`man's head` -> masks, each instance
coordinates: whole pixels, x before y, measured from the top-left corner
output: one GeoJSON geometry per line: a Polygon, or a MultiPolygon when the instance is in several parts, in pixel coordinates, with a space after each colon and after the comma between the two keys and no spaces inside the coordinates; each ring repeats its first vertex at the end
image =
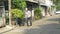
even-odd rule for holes
{"type": "Polygon", "coordinates": [[[28,8],[25,9],[28,10],[28,8]]]}
{"type": "Polygon", "coordinates": [[[28,8],[26,8],[26,11],[28,11],[28,8]]]}

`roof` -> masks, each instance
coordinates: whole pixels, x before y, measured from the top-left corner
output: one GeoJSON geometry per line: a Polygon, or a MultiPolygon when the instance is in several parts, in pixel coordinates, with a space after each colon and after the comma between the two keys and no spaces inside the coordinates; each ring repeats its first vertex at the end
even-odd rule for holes
{"type": "Polygon", "coordinates": [[[38,1],[30,0],[24,0],[27,1],[35,3],[38,3],[38,1]]]}

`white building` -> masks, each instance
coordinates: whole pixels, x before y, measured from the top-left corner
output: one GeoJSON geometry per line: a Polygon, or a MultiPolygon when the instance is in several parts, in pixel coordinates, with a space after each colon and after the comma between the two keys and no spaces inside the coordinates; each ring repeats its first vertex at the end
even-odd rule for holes
{"type": "MultiPolygon", "coordinates": [[[[40,8],[42,9],[42,14],[44,16],[48,15],[48,8],[51,7],[53,5],[53,2],[51,0],[26,0],[27,3],[27,7],[30,8],[32,10],[34,8],[38,7],[40,5],[40,8]]],[[[33,15],[34,15],[34,12],[33,12],[33,15]]],[[[33,10],[34,11],[34,10],[33,10]]]]}
{"type": "Polygon", "coordinates": [[[44,16],[48,15],[48,11],[49,9],[53,4],[54,3],[50,0],[38,0],[40,1],[40,5],[42,9],[42,15],[44,16]]]}

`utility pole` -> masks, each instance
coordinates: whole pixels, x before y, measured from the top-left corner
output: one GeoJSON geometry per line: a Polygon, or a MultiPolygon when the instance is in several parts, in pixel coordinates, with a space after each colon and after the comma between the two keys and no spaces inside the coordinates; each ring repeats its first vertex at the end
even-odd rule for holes
{"type": "Polygon", "coordinates": [[[8,0],[9,10],[9,25],[11,25],[11,0],[8,0]]]}

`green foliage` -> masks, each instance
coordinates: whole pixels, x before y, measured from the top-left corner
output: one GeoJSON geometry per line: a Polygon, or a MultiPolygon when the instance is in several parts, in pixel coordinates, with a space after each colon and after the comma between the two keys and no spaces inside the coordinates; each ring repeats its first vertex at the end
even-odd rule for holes
{"type": "Polygon", "coordinates": [[[59,10],[60,10],[60,0],[53,0],[54,4],[56,5],[56,9],[59,10]]]}
{"type": "Polygon", "coordinates": [[[34,11],[34,13],[35,19],[39,19],[42,18],[41,9],[40,8],[36,8],[34,11]]]}
{"type": "Polygon", "coordinates": [[[60,5],[56,5],[56,9],[59,10],[60,10],[60,5]]]}
{"type": "Polygon", "coordinates": [[[26,6],[25,0],[12,0],[12,8],[17,8],[23,10],[26,6]]]}
{"type": "Polygon", "coordinates": [[[22,19],[24,16],[23,17],[24,12],[23,14],[22,10],[16,9],[12,9],[11,11],[13,19],[14,18],[18,18],[22,19]]]}

